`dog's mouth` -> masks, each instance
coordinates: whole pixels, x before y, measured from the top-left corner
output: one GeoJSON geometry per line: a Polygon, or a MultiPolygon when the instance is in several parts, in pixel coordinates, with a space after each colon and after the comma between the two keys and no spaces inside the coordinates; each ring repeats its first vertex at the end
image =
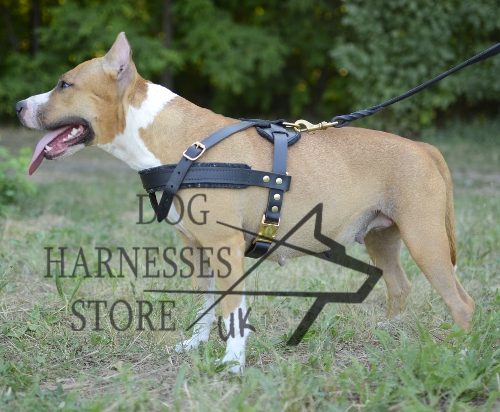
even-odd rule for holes
{"type": "Polygon", "coordinates": [[[40,165],[44,158],[51,160],[60,156],[66,152],[69,147],[84,143],[89,136],[91,131],[90,127],[85,124],[69,124],[51,131],[42,138],[37,145],[28,170],[30,176],[32,175],[40,165]]]}

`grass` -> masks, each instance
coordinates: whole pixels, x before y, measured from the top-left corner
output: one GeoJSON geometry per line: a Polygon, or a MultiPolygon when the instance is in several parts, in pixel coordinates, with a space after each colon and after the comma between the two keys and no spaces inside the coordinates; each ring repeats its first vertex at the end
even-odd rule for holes
{"type": "MultiPolygon", "coordinates": [[[[242,376],[232,376],[219,361],[225,349],[214,324],[210,342],[192,353],[175,354],[172,345],[189,335],[183,330],[193,321],[201,301],[195,296],[144,294],[146,288],[188,288],[189,282],[177,276],[170,280],[136,277],[127,269],[122,277],[86,278],[82,264],[73,277],[46,277],[47,248],[51,246],[54,260],[59,247],[67,247],[65,275],[71,275],[81,246],[90,274],[98,272],[96,246],[106,246],[114,253],[110,266],[115,276],[119,274],[118,246],[132,256],[134,248],[180,246],[180,239],[168,225],[138,225],[138,193],[143,193],[136,174],[91,148],[64,162],[45,162],[32,179],[38,187],[37,195],[23,198],[0,217],[0,410],[127,411],[233,410],[348,411],[423,411],[500,410],[500,172],[495,124],[466,126],[453,126],[423,137],[440,148],[454,176],[457,229],[459,278],[477,304],[472,330],[467,334],[456,328],[442,299],[434,292],[405,249],[401,252],[404,269],[414,286],[401,321],[380,330],[375,325],[385,317],[386,288],[381,281],[363,305],[328,305],[298,348],[283,345],[313,301],[307,299],[250,297],[251,321],[257,332],[251,335],[247,347],[247,368],[242,376]],[[139,299],[153,302],[152,325],[160,327],[159,300],[176,300],[166,326],[175,325],[175,331],[138,331],[139,299]],[[134,316],[132,327],[120,333],[111,326],[109,306],[120,298],[130,303],[134,316]],[[78,327],[81,321],[72,314],[72,304],[79,299],[108,301],[108,308],[101,313],[100,330],[95,330],[95,306],[78,310],[86,316],[88,323],[83,331],[72,331],[71,325],[78,327]]],[[[285,268],[266,262],[249,279],[247,289],[272,290],[353,290],[364,278],[311,257],[287,261],[285,268]]],[[[22,130],[7,129],[0,131],[5,142],[18,149],[20,132],[31,145],[36,138],[22,130]]],[[[120,329],[126,327],[125,305],[116,305],[115,322],[120,329]]],[[[363,246],[349,246],[349,254],[368,262],[363,246]]],[[[138,273],[145,272],[145,249],[140,249],[138,273]]]]}

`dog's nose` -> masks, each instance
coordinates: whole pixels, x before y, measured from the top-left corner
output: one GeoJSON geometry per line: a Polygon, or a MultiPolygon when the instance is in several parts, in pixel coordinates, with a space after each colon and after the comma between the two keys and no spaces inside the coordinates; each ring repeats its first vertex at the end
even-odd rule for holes
{"type": "Polygon", "coordinates": [[[18,116],[21,116],[23,110],[26,106],[26,100],[22,100],[24,101],[19,101],[15,106],[16,112],[18,116]]]}

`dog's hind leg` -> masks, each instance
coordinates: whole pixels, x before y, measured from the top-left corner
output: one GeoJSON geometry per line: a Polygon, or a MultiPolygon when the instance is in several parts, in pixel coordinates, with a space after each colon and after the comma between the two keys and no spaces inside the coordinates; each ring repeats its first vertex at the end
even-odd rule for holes
{"type": "Polygon", "coordinates": [[[365,244],[371,259],[374,265],[383,270],[383,276],[388,292],[388,306],[387,317],[394,317],[400,314],[404,309],[407,297],[412,287],[402,267],[400,259],[400,250],[402,243],[401,235],[397,226],[392,224],[392,226],[381,230],[373,229],[365,237],[365,244]]]}
{"type": "MultiPolygon", "coordinates": [[[[431,156],[433,162],[440,174],[445,187],[445,200],[441,197],[425,203],[424,204],[437,206],[440,205],[445,207],[445,222],[446,234],[448,238],[450,253],[450,259],[453,266],[453,276],[458,294],[469,310],[469,313],[473,313],[475,305],[474,302],[461,285],[456,275],[456,245],[455,222],[453,196],[453,185],[450,172],[443,157],[437,148],[422,142],[415,142],[431,156]]],[[[429,212],[430,214],[436,212],[431,206],[429,212]]],[[[425,214],[422,214],[419,219],[426,219],[425,214]]],[[[422,213],[422,209],[417,205],[420,213],[422,213]]],[[[422,192],[425,193],[425,188],[422,192]]]]}
{"type": "Polygon", "coordinates": [[[422,203],[414,208],[407,218],[398,223],[402,237],[412,257],[437,292],[441,295],[448,307],[455,322],[462,328],[467,331],[470,326],[474,310],[474,303],[459,283],[454,270],[450,252],[450,246],[444,222],[444,211],[439,211],[438,201],[429,201],[424,208],[422,203]]]}
{"type": "MultiPolygon", "coordinates": [[[[206,265],[201,266],[201,262],[207,262],[208,258],[205,251],[199,245],[189,241],[183,236],[185,243],[193,252],[193,257],[188,257],[194,267],[191,279],[193,289],[203,291],[214,290],[215,283],[213,270],[206,265]]],[[[215,320],[214,311],[213,307],[206,315],[202,317],[194,327],[192,337],[182,341],[173,348],[177,352],[197,348],[201,342],[205,343],[208,342],[211,326],[215,320]]],[[[204,313],[214,302],[214,294],[202,294],[203,303],[198,312],[197,317],[204,313]]]]}
{"type": "Polygon", "coordinates": [[[475,307],[475,303],[474,301],[468,294],[460,283],[456,274],[457,267],[455,265],[453,273],[456,285],[459,294],[461,298],[472,310],[473,311],[475,307]]]}

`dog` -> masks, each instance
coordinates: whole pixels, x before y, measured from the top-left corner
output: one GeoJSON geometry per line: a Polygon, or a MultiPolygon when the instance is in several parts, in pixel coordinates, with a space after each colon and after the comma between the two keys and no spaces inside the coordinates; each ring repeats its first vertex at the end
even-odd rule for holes
{"type": "MultiPolygon", "coordinates": [[[[395,317],[403,311],[411,286],[400,263],[400,249],[403,241],[419,267],[447,305],[456,324],[467,331],[470,327],[474,310],[474,302],[461,285],[456,275],[456,242],[452,183],[449,170],[440,152],[433,146],[379,131],[347,127],[308,133],[289,149],[287,171],[294,179],[284,199],[277,241],[317,204],[323,203],[322,233],[341,244],[355,242],[364,243],[373,263],[382,270],[388,293],[388,318],[395,317]]],[[[131,48],[124,33],[120,33],[107,55],[83,63],[61,76],[54,90],[17,102],[16,109],[19,119],[27,128],[49,131],[38,143],[29,170],[31,175],[44,159],[64,158],[87,146],[98,146],[137,170],[178,162],[186,148],[216,131],[237,121],[196,106],[166,88],[144,80],[138,73],[133,61],[131,48]]],[[[216,222],[221,221],[256,234],[267,203],[267,189],[252,186],[245,189],[214,188],[206,190],[206,205],[212,217],[202,226],[184,218],[176,226],[185,245],[192,248],[196,276],[191,277],[194,287],[206,291],[214,290],[215,280],[220,291],[228,290],[244,273],[244,255],[253,237],[216,222]],[[219,249],[229,245],[230,251],[223,261],[209,257],[207,248],[219,249]]],[[[204,162],[244,163],[258,170],[272,170],[273,146],[250,128],[226,139],[202,155],[204,162]]],[[[205,300],[200,313],[208,312],[195,327],[193,336],[176,346],[176,350],[191,349],[208,340],[211,325],[215,319],[212,294],[204,294],[205,300]]],[[[245,366],[245,345],[250,329],[238,330],[240,326],[235,321],[236,333],[229,336],[223,361],[233,361],[230,371],[237,372],[245,366]]],[[[226,295],[221,303],[226,329],[230,326],[230,317],[247,311],[244,295],[226,295]]],[[[322,253],[326,247],[314,240],[312,226],[306,226],[294,236],[294,244],[305,250],[322,253]]],[[[267,258],[281,262],[304,254],[296,249],[280,247],[267,258]]],[[[201,189],[181,189],[178,195],[185,202],[201,189]]],[[[241,282],[234,290],[243,291],[245,286],[241,282]]],[[[180,207],[178,198],[173,205],[180,207]]]]}

